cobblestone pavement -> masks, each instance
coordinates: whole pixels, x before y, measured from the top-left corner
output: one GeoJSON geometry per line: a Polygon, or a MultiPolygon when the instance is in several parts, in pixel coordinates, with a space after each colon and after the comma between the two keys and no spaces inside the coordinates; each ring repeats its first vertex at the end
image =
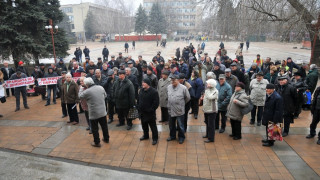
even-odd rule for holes
{"type": "MultiPolygon", "coordinates": [[[[8,97],[6,103],[0,105],[0,113],[4,115],[0,120],[0,149],[0,174],[7,179],[20,179],[3,169],[9,161],[12,167],[17,166],[22,158],[21,165],[25,163],[28,170],[24,169],[18,173],[33,174],[30,179],[35,179],[43,176],[44,179],[70,179],[69,173],[79,174],[80,179],[95,177],[106,177],[110,169],[117,171],[109,178],[116,177],[118,172],[128,172],[123,176],[149,179],[155,177],[178,178],[237,179],[319,179],[320,173],[318,152],[320,151],[320,146],[316,144],[316,138],[309,140],[305,138],[309,131],[309,126],[312,117],[309,111],[303,111],[300,116],[291,127],[289,136],[284,138],[284,142],[276,142],[274,147],[270,148],[261,146],[261,140],[265,135],[265,128],[249,124],[250,115],[245,117],[242,123],[243,138],[237,142],[229,138],[230,124],[228,120],[226,132],[222,134],[216,133],[215,143],[204,144],[202,136],[205,131],[204,117],[201,108],[198,119],[194,119],[192,115],[189,115],[188,130],[185,143],[169,142],[165,141],[169,134],[169,125],[158,123],[159,135],[159,143],[155,146],[151,146],[151,141],[138,141],[142,134],[142,130],[139,119],[134,120],[133,130],[127,131],[125,127],[114,127],[119,122],[115,114],[115,121],[109,126],[110,132],[110,144],[103,143],[101,148],[96,148],[89,146],[93,139],[85,129],[86,125],[84,114],[80,114],[80,124],[75,126],[66,124],[67,118],[61,118],[60,99],[56,105],[44,106],[45,102],[39,97],[28,97],[29,110],[23,109],[15,113],[15,97],[8,97]],[[84,167],[72,164],[82,163],[86,166],[97,166],[102,169],[97,170],[98,174],[82,176],[84,167]],[[68,174],[64,173],[53,176],[51,171],[44,174],[35,172],[53,168],[58,169],[67,169],[68,174]],[[39,155],[43,159],[68,160],[67,164],[52,162],[54,166],[42,166],[42,164],[51,164],[45,161],[37,159],[39,155]],[[11,155],[12,151],[25,152],[21,155],[11,155]],[[70,171],[69,167],[76,167],[70,171]],[[1,152],[5,148],[5,153],[1,152]]],[[[246,62],[251,61],[258,52],[265,58],[270,52],[272,57],[281,59],[290,56],[294,59],[308,59],[309,50],[292,49],[293,45],[272,43],[252,43],[249,51],[245,52],[246,62]]],[[[165,57],[173,55],[176,44],[182,47],[187,43],[179,42],[169,42],[167,48],[155,48],[154,42],[138,42],[136,49],[132,54],[135,58],[138,54],[143,54],[148,60],[156,51],[161,49],[165,57]]],[[[88,43],[94,58],[100,55],[103,44],[95,43],[88,43]]],[[[214,54],[219,42],[209,42],[207,46],[209,54],[214,54]]],[[[121,47],[123,43],[111,43],[107,45],[111,51],[116,52],[117,47],[121,47]]],[[[234,51],[237,44],[233,42],[225,43],[230,53],[234,51]]],[[[160,109],[157,113],[157,119],[160,120],[160,109]]]]}

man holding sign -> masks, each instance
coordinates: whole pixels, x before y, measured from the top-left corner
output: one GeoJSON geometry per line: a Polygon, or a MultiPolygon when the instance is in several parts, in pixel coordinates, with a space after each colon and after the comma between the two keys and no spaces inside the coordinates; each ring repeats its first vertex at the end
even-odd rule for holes
{"type": "MultiPolygon", "coordinates": [[[[29,107],[27,103],[27,94],[26,85],[22,85],[24,86],[15,87],[14,92],[14,93],[16,100],[16,108],[15,112],[19,111],[20,109],[20,93],[22,94],[23,102],[25,109],[29,109],[29,107]]],[[[27,75],[21,72],[22,71],[18,71],[12,75],[9,80],[13,80],[27,78],[27,75]]]]}
{"type": "MultiPolygon", "coordinates": [[[[51,85],[47,85],[47,102],[45,106],[46,106],[50,105],[51,93],[51,89],[53,92],[53,103],[56,104],[56,98],[57,84],[49,84],[51,85]]],[[[58,74],[55,72],[54,72],[52,67],[50,66],[48,69],[48,73],[45,74],[45,78],[54,77],[58,77],[58,74]]]]}

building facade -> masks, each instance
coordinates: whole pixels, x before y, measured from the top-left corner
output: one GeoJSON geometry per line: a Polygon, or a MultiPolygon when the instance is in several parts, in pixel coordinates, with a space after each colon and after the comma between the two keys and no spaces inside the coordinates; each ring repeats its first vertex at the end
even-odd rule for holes
{"type": "Polygon", "coordinates": [[[202,7],[198,6],[196,0],[144,0],[143,5],[145,9],[148,16],[154,3],[159,3],[164,14],[168,25],[168,34],[172,36],[184,37],[188,36],[197,35],[201,28],[202,14],[202,7]]]}
{"type": "MultiPolygon", "coordinates": [[[[85,21],[89,12],[91,12],[94,20],[94,25],[95,33],[100,34],[121,34],[131,32],[132,28],[131,18],[124,15],[122,11],[99,5],[87,2],[86,3],[76,4],[61,5],[60,9],[65,13],[66,13],[69,18],[71,25],[72,31],[80,41],[82,39],[86,36],[85,31],[85,21]]],[[[87,40],[92,37],[86,37],[87,40]]]]}

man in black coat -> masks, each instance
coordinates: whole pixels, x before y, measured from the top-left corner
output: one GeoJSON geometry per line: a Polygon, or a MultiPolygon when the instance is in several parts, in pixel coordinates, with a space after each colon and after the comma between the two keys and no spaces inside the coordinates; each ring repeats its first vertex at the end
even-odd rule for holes
{"type": "Polygon", "coordinates": [[[115,67],[119,68],[120,65],[118,61],[114,59],[116,58],[115,57],[113,54],[111,57],[111,61],[108,62],[109,68],[112,69],[115,67]]]}
{"type": "Polygon", "coordinates": [[[234,75],[238,78],[239,82],[245,83],[245,80],[244,73],[239,70],[237,66],[237,63],[233,62],[230,66],[232,71],[232,75],[234,75]]]}
{"type": "Polygon", "coordinates": [[[277,79],[279,80],[279,84],[277,87],[277,91],[279,95],[283,98],[283,103],[284,109],[283,114],[284,124],[283,137],[285,137],[288,135],[290,126],[290,123],[294,123],[294,113],[296,108],[295,108],[297,104],[297,92],[294,86],[290,84],[289,83],[287,77],[288,76],[281,76],[277,79]]]}
{"type": "Polygon", "coordinates": [[[138,99],[138,90],[139,86],[138,81],[136,76],[132,74],[131,70],[128,66],[126,69],[125,67],[125,70],[127,78],[131,81],[134,86],[135,92],[135,98],[138,99]]]}
{"type": "Polygon", "coordinates": [[[306,90],[307,86],[305,82],[302,78],[301,74],[299,72],[295,72],[294,75],[294,80],[292,82],[293,86],[296,88],[297,92],[297,104],[295,109],[294,118],[294,119],[298,118],[300,113],[301,113],[302,106],[304,103],[304,96],[303,94],[306,90]]]}
{"type": "Polygon", "coordinates": [[[144,134],[140,139],[141,141],[144,140],[149,139],[149,126],[152,132],[152,138],[153,140],[152,145],[156,145],[158,141],[158,132],[156,122],[156,109],[158,108],[159,104],[159,96],[157,90],[151,87],[151,81],[148,79],[144,79],[142,83],[142,88],[139,94],[138,105],[138,109],[141,119],[141,123],[144,134]]]}
{"type": "MultiPolygon", "coordinates": [[[[57,84],[49,84],[51,85],[47,85],[47,103],[44,105],[46,106],[50,105],[51,93],[51,89],[53,92],[53,103],[56,104],[56,96],[57,88],[57,84]]],[[[50,66],[48,69],[48,73],[46,73],[44,77],[47,78],[52,77],[56,77],[59,75],[55,72],[54,72],[52,67],[50,66]]]]}
{"type": "Polygon", "coordinates": [[[134,87],[130,80],[125,76],[125,70],[119,70],[118,75],[119,73],[119,78],[114,84],[113,93],[114,97],[113,97],[116,107],[118,115],[119,120],[119,124],[115,125],[118,127],[124,125],[126,119],[128,125],[127,130],[130,130],[132,127],[132,120],[127,118],[129,110],[129,109],[134,107],[135,103],[135,92],[134,87]]]}
{"type": "Polygon", "coordinates": [[[275,124],[282,123],[283,121],[282,114],[283,116],[283,100],[281,96],[275,91],[275,86],[272,84],[268,84],[266,87],[266,93],[267,91],[266,97],[263,115],[262,120],[262,124],[266,126],[266,140],[262,140],[263,146],[268,146],[266,147],[273,146],[274,144],[274,140],[268,140],[268,126],[269,122],[271,122],[275,124]]]}
{"type": "Polygon", "coordinates": [[[90,57],[89,54],[90,52],[89,47],[88,49],[86,45],[84,49],[83,48],[83,52],[85,56],[86,57],[90,57]]]}
{"type": "Polygon", "coordinates": [[[108,62],[109,51],[105,45],[102,51],[103,58],[103,62],[108,62]]]}
{"type": "MultiPolygon", "coordinates": [[[[9,62],[8,61],[4,61],[3,65],[5,66],[1,68],[2,74],[3,72],[3,77],[4,81],[9,80],[9,78],[12,77],[10,76],[16,72],[13,70],[14,69],[8,66],[9,64],[9,62]]],[[[6,94],[8,98],[10,96],[9,89],[10,88],[6,89],[6,94]]],[[[11,88],[11,92],[13,96],[14,94],[14,88],[11,88]]]]}
{"type": "MultiPolygon", "coordinates": [[[[310,125],[310,134],[306,136],[307,139],[311,139],[312,138],[316,135],[316,130],[318,122],[319,124],[320,118],[320,87],[318,87],[315,91],[312,102],[311,111],[311,112],[313,116],[312,121],[310,125]]],[[[318,134],[318,139],[317,144],[320,145],[320,130],[318,134]]]]}
{"type": "Polygon", "coordinates": [[[108,106],[107,104],[108,111],[109,121],[108,119],[108,124],[111,124],[113,121],[113,116],[115,112],[115,103],[113,97],[114,97],[113,94],[114,83],[118,80],[118,76],[116,76],[115,77],[114,72],[112,69],[108,71],[108,76],[107,81],[103,86],[107,94],[107,100],[108,106]]]}

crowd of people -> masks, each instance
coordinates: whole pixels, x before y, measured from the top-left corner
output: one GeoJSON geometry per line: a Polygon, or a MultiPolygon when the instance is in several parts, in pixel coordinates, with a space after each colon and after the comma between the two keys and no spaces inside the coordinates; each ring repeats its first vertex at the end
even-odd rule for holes
{"type": "MultiPolygon", "coordinates": [[[[79,123],[78,110],[85,113],[88,125],[87,130],[94,135],[93,147],[101,147],[98,129],[99,123],[103,131],[103,141],[109,143],[108,124],[112,124],[116,113],[119,119],[117,127],[127,125],[127,130],[131,129],[133,120],[130,115],[135,108],[138,112],[144,134],[139,140],[149,139],[149,126],[152,132],[152,145],[158,144],[158,132],[156,124],[156,111],[160,105],[161,114],[159,122],[169,124],[170,133],[167,141],[177,140],[181,144],[185,141],[188,121],[188,114],[193,114],[194,118],[198,119],[200,106],[204,114],[204,119],[206,126],[206,133],[203,137],[206,143],[214,142],[216,129],[220,134],[225,132],[227,119],[230,119],[232,131],[230,135],[235,141],[241,139],[241,122],[245,114],[244,109],[250,108],[251,115],[250,124],[258,126],[265,125],[268,138],[268,124],[284,123],[282,137],[288,136],[291,124],[300,114],[302,109],[311,111],[313,118],[307,138],[313,138],[316,134],[315,130],[320,118],[320,87],[316,88],[318,77],[318,72],[316,64],[303,64],[299,67],[289,56],[286,60],[274,61],[269,56],[264,60],[259,53],[246,70],[242,53],[243,42],[237,50],[235,59],[230,59],[222,41],[219,45],[219,49],[212,58],[205,50],[204,42],[196,49],[191,43],[180,52],[180,48],[176,49],[175,56],[165,60],[158,51],[149,63],[140,55],[136,61],[130,56],[124,57],[120,51],[117,56],[111,55],[109,60],[109,52],[105,45],[102,52],[103,58],[98,58],[96,64],[89,56],[90,51],[86,46],[83,51],[86,56],[85,62],[81,62],[81,49],[77,48],[75,55],[67,67],[62,59],[56,64],[51,64],[45,73],[45,64],[36,65],[33,74],[36,87],[38,78],[53,77],[61,76],[56,84],[44,86],[47,90],[41,94],[43,99],[47,100],[45,106],[50,105],[52,96],[52,102],[56,105],[56,98],[61,97],[62,117],[70,116],[68,123],[75,125],[79,123]],[[73,77],[79,77],[77,81],[73,81],[73,77]],[[313,99],[312,103],[310,98],[313,93],[313,99]]],[[[21,61],[15,72],[5,61],[0,74],[1,83],[5,86],[4,81],[24,78],[30,76],[21,61]]],[[[16,111],[20,111],[20,91],[22,95],[24,107],[29,110],[26,94],[26,86],[11,88],[11,92],[16,98],[16,111]]],[[[262,140],[263,146],[274,146],[274,140],[266,139],[262,140]]],[[[6,95],[10,96],[10,90],[6,89],[6,95]]],[[[127,52],[129,46],[125,46],[127,52]]]]}

